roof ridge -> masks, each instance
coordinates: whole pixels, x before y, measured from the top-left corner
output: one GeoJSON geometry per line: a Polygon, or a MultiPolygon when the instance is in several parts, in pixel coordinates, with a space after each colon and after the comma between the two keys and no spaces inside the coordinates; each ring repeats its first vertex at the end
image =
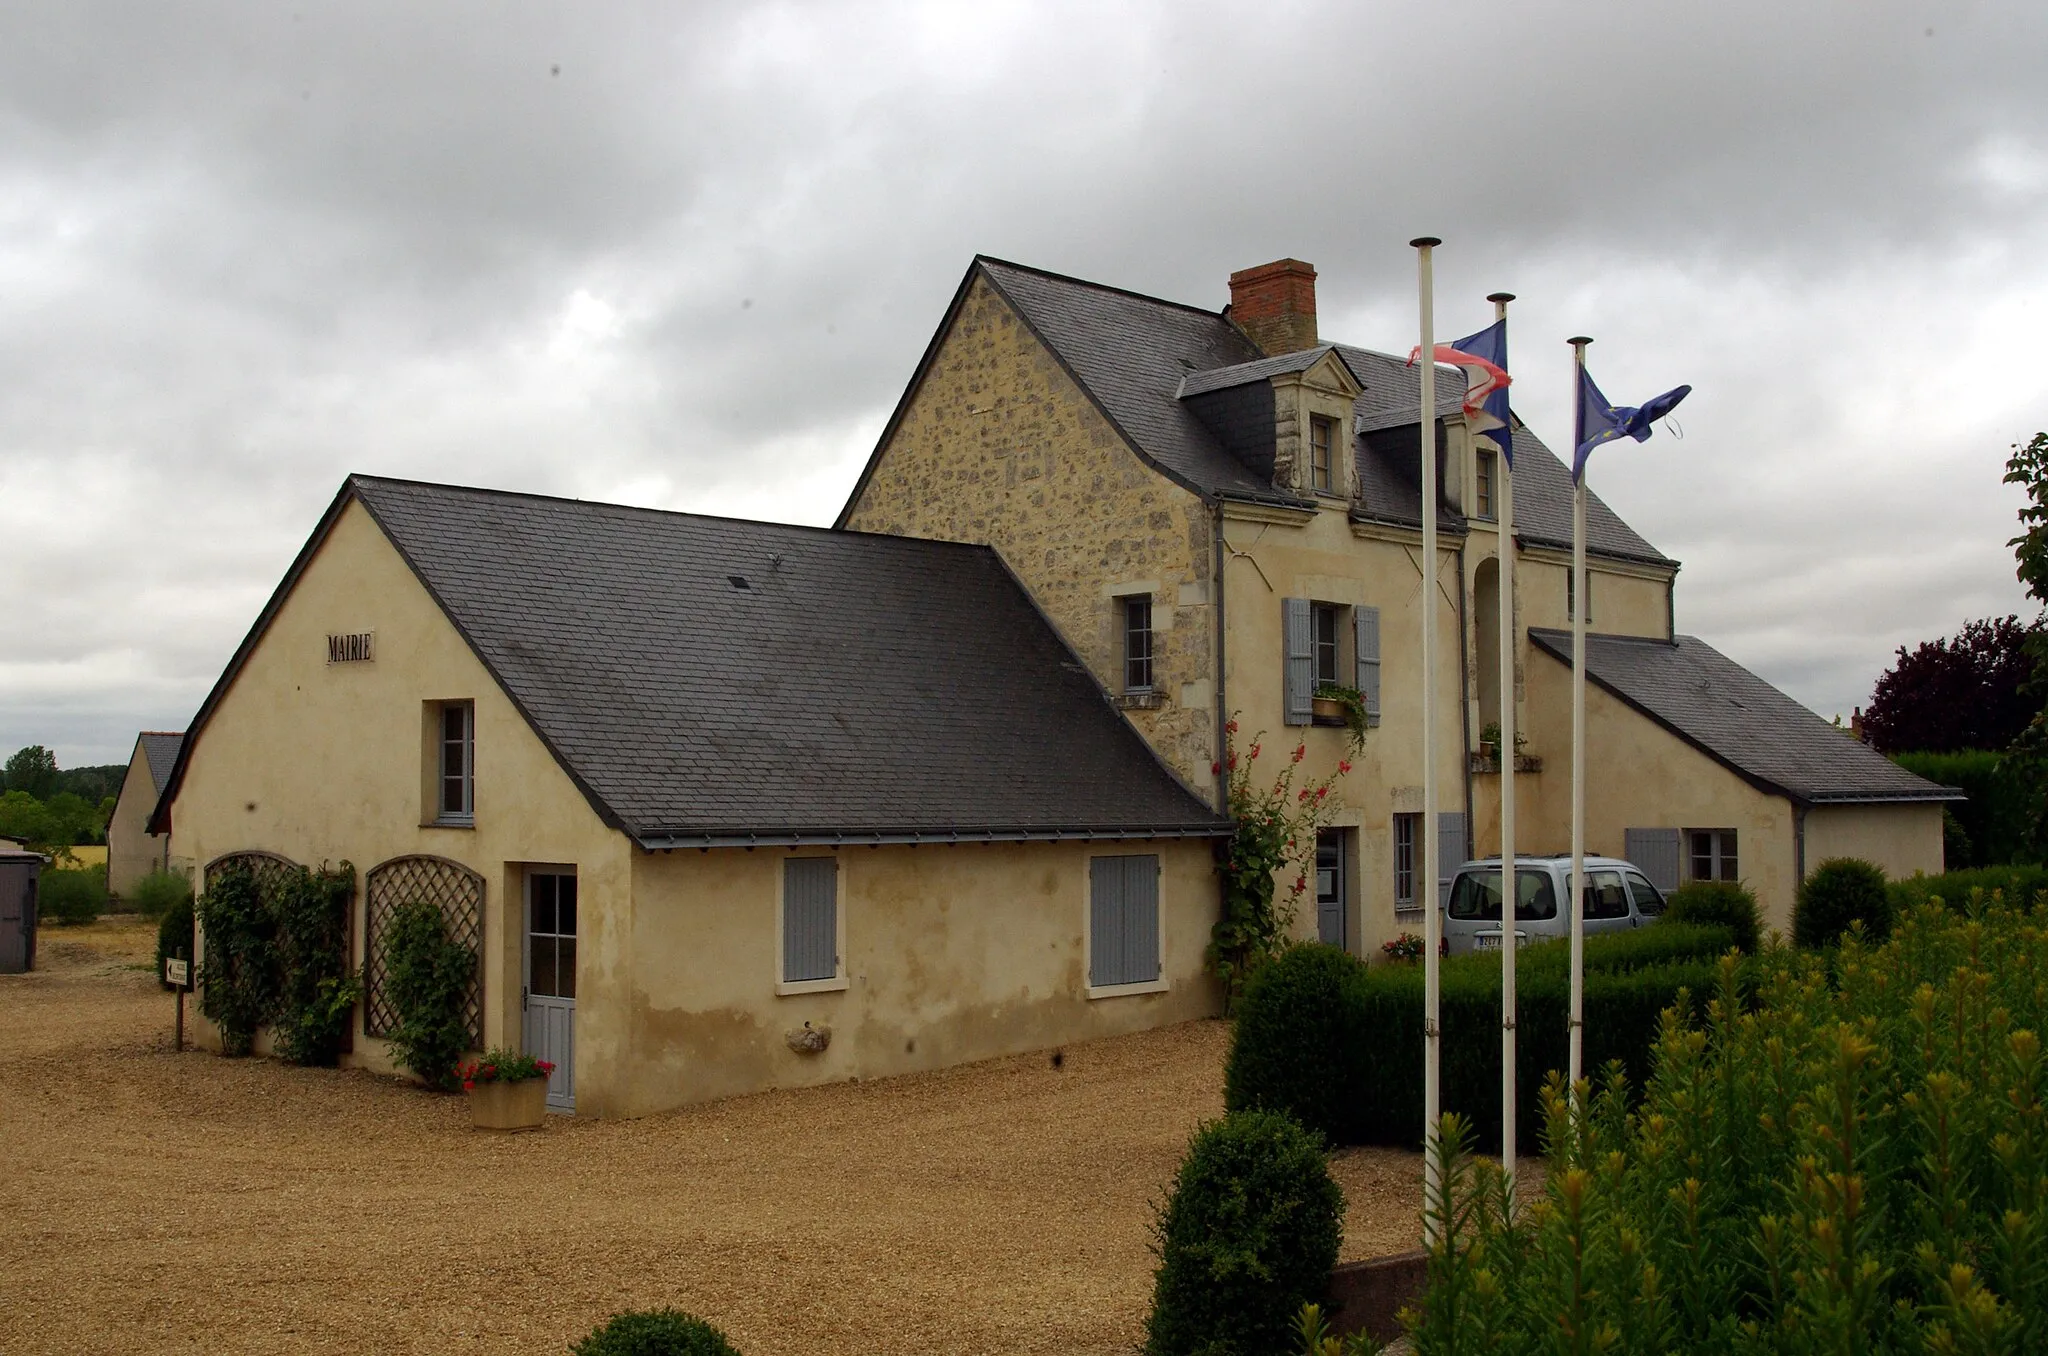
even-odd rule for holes
{"type": "Polygon", "coordinates": [[[1120,287],[984,254],[976,253],[974,263],[982,265],[991,264],[1048,279],[1189,312],[1226,323],[1227,319],[1222,309],[1210,309],[1120,287]]]}
{"type": "Polygon", "coordinates": [[[922,546],[961,548],[978,552],[993,552],[993,548],[986,544],[812,525],[630,504],[484,486],[474,486],[350,472],[346,479],[346,489],[363,484],[378,484],[610,510],[661,517],[689,519],[746,526],[775,528],[838,538],[861,537],[922,546]]]}

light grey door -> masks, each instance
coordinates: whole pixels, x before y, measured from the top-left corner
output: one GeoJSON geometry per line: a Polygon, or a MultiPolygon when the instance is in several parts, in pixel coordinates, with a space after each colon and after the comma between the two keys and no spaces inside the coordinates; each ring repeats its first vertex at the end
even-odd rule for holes
{"type": "Polygon", "coordinates": [[[555,1066],[549,1081],[547,1104],[552,1110],[573,1111],[575,1083],[574,1027],[577,957],[577,879],[573,872],[535,871],[527,872],[524,1010],[524,1049],[530,1054],[555,1066]]]}
{"type": "Polygon", "coordinates": [[[1316,885],[1318,938],[1322,943],[1342,948],[1346,945],[1344,909],[1345,896],[1343,834],[1341,830],[1324,830],[1318,832],[1316,852],[1316,885]]]}

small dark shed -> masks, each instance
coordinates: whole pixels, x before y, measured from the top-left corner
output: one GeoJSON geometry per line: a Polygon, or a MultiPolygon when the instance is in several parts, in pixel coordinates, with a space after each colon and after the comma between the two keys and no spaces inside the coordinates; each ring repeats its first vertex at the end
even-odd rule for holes
{"type": "Polygon", "coordinates": [[[38,880],[44,860],[39,854],[0,849],[0,973],[18,973],[34,969],[38,880]]]}

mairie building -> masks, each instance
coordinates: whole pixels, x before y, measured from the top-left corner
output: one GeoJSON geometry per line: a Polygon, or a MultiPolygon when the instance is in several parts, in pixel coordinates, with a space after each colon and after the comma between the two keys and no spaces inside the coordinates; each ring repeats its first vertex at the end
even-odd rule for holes
{"type": "MultiPolygon", "coordinates": [[[[1290,259],[1232,275],[1230,306],[1208,311],[981,257],[969,269],[833,530],[358,476],[345,482],[189,727],[147,826],[207,881],[235,862],[258,872],[349,861],[359,873],[349,946],[367,984],[344,1062],[388,1072],[393,1013],[381,955],[395,908],[425,898],[479,958],[468,1014],[475,1047],[520,1045],[556,1063],[550,1105],[584,1115],[627,1116],[764,1088],[917,1071],[1215,1014],[1221,1001],[1204,956],[1221,897],[1214,856],[1228,832],[1226,722],[1325,773],[1349,757],[1298,930],[1365,955],[1422,922],[1440,884],[1421,879],[1423,834],[1437,831],[1446,864],[1496,850],[1500,767],[1519,779],[1523,852],[1563,850],[1569,833],[1569,474],[1531,431],[1515,428],[1515,682],[1496,683],[1500,535],[1491,516],[1503,469],[1467,435],[1449,372],[1430,438],[1440,469],[1441,592],[1422,597],[1418,374],[1390,355],[1319,339],[1311,267],[1290,259]],[[1439,822],[1423,824],[1420,625],[1424,606],[1439,610],[1439,822]],[[1324,683],[1358,689],[1371,711],[1361,751],[1313,703],[1324,683]],[[1481,746],[1508,699],[1529,742],[1504,760],[1481,746]]],[[[1692,877],[1746,879],[1780,928],[1801,875],[1830,855],[1864,855],[1896,874],[1940,870],[1943,789],[1906,773],[1675,626],[1676,565],[1595,500],[1589,597],[1589,850],[1630,857],[1666,887],[1692,877]]]]}

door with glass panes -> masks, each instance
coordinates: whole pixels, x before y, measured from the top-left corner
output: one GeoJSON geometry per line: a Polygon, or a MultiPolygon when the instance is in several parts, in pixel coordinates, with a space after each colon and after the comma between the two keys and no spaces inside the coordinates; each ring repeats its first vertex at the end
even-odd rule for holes
{"type": "Polygon", "coordinates": [[[527,1053],[554,1066],[549,1082],[547,1104],[552,1110],[573,1111],[575,1082],[574,1033],[577,957],[577,878],[572,871],[530,869],[526,875],[524,970],[524,1047],[527,1053]]]}

